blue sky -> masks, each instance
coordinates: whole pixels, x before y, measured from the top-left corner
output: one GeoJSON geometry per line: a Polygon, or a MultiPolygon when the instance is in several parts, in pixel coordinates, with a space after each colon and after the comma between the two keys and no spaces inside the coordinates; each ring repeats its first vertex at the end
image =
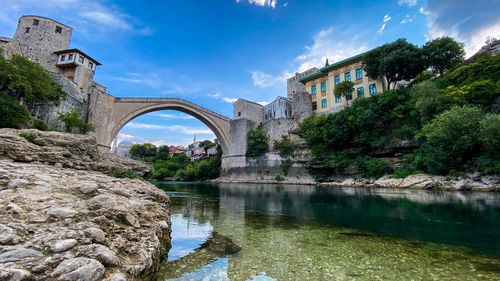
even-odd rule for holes
{"type": "MultiPolygon", "coordinates": [[[[28,0],[1,0],[0,5],[0,36],[11,37],[21,15],[32,14],[50,17],[74,28],[70,48],[79,48],[103,64],[97,69],[94,80],[106,86],[113,96],[178,97],[187,99],[224,115],[232,117],[232,104],[238,97],[261,103],[271,102],[278,96],[286,96],[286,79],[294,73],[315,66],[323,66],[326,58],[332,63],[402,37],[415,44],[422,45],[430,38],[446,35],[454,37],[465,44],[467,54],[471,55],[483,45],[487,36],[500,38],[500,0],[425,0],[356,1],[231,0],[165,1],[28,0]]],[[[198,139],[213,139],[214,135],[202,122],[174,110],[147,114],[133,120],[120,131],[120,139],[159,144],[189,144],[195,132],[198,139]]]]}

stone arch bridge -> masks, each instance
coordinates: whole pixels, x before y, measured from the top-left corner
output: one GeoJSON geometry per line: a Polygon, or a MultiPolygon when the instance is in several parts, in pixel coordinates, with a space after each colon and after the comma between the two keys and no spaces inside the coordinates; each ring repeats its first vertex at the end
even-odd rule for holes
{"type": "Polygon", "coordinates": [[[160,110],[175,110],[183,112],[196,118],[209,127],[215,134],[220,144],[225,155],[230,154],[231,138],[230,130],[231,126],[231,119],[186,100],[175,98],[118,98],[108,95],[99,95],[99,97],[90,101],[88,122],[95,126],[95,134],[99,146],[99,150],[103,152],[108,151],[113,140],[123,126],[133,119],[144,114],[160,110]]]}

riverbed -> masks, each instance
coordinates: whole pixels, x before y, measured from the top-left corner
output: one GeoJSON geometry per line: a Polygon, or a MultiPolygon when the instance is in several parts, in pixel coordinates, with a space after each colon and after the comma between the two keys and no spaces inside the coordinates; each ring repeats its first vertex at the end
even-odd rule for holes
{"type": "Polygon", "coordinates": [[[161,263],[157,280],[440,280],[500,280],[500,194],[483,192],[459,192],[331,187],[323,187],[292,185],[211,184],[206,183],[156,183],[170,196],[172,213],[172,246],[167,259],[161,263]]]}

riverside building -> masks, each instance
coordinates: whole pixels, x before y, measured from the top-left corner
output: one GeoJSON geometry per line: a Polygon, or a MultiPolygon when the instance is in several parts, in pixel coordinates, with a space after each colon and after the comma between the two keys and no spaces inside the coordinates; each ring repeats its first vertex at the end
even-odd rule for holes
{"type": "Polygon", "coordinates": [[[382,91],[387,88],[387,82],[385,78],[381,78],[375,79],[368,77],[362,67],[362,58],[365,53],[360,54],[332,64],[328,64],[315,73],[306,76],[299,79],[299,82],[305,85],[305,90],[311,95],[312,103],[312,112],[320,114],[324,113],[337,112],[343,109],[346,105],[351,103],[354,99],[368,97],[382,91]],[[335,85],[343,81],[351,81],[355,82],[354,91],[345,96],[337,97],[334,95],[335,85]]]}

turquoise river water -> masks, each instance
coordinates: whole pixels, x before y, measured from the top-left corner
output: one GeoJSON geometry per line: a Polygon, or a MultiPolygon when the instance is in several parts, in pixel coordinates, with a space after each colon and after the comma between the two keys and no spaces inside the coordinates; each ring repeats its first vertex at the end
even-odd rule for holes
{"type": "Polygon", "coordinates": [[[172,219],[172,245],[167,260],[163,261],[156,280],[387,280],[500,280],[500,193],[427,191],[418,190],[347,188],[283,185],[220,184],[194,183],[156,183],[171,197],[172,219]]]}

